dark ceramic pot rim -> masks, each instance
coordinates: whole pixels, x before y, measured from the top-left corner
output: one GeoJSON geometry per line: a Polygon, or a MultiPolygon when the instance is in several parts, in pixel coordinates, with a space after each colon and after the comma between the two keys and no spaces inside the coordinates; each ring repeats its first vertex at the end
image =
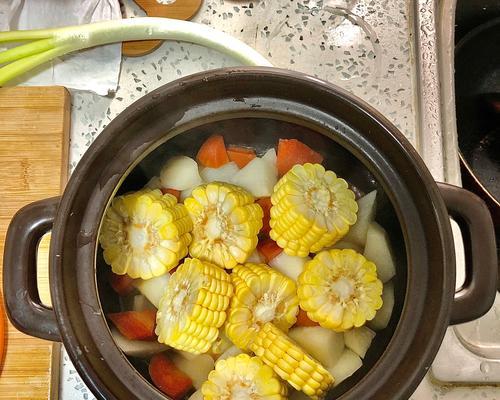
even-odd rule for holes
{"type": "Polygon", "coordinates": [[[98,232],[102,216],[110,199],[123,177],[138,160],[161,141],[199,124],[218,119],[252,115],[299,121],[328,136],[354,154],[373,174],[380,183],[394,206],[404,234],[408,264],[405,299],[400,319],[388,347],[376,363],[357,384],[347,390],[339,399],[401,399],[409,397],[427,371],[437,351],[452,316],[456,323],[462,317],[454,315],[455,307],[465,319],[471,319],[487,310],[493,301],[490,287],[475,313],[467,309],[470,303],[456,301],[453,310],[455,275],[454,249],[447,211],[440,190],[413,147],[394,126],[375,110],[341,89],[320,80],[299,73],[265,67],[217,69],[190,76],[163,86],[137,101],[108,125],[85,154],[73,174],[61,200],[54,224],[50,252],[51,295],[61,337],[76,368],[96,396],[105,399],[165,399],[131,365],[114,343],[102,311],[98,295],[95,266],[98,232]]]}

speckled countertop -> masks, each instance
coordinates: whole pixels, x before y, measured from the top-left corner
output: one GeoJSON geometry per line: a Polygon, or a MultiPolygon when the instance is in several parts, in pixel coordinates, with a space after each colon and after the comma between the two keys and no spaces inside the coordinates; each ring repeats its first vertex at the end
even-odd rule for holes
{"type": "MultiPolygon", "coordinates": [[[[417,96],[416,92],[411,13],[413,3],[409,0],[268,0],[244,1],[208,0],[193,20],[224,30],[252,46],[268,58],[275,66],[304,72],[335,83],[362,98],[380,111],[394,123],[418,149],[419,140],[417,126],[417,96]]],[[[94,139],[111,120],[126,107],[142,96],[159,86],[185,75],[213,68],[236,65],[234,60],[208,49],[186,43],[168,42],[152,54],[139,58],[127,58],[123,60],[118,91],[106,97],[80,92],[72,92],[72,116],[70,166],[71,171],[94,139]]],[[[441,386],[433,382],[429,374],[412,397],[413,400],[500,399],[500,388],[483,386],[471,387],[441,386]]],[[[64,350],[62,354],[60,395],[63,400],[95,399],[74,370],[64,350]]]]}

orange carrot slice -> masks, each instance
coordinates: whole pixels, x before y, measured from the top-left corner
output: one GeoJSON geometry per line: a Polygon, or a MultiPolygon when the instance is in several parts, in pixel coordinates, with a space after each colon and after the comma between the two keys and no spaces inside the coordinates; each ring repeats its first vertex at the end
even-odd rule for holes
{"type": "Polygon", "coordinates": [[[268,234],[270,230],[269,222],[270,220],[270,210],[272,206],[271,200],[270,197],[265,197],[257,200],[256,203],[260,205],[263,211],[263,226],[261,229],[260,233],[268,234]]]}
{"type": "Polygon", "coordinates": [[[273,240],[269,239],[265,239],[258,242],[257,249],[262,256],[264,257],[266,263],[267,263],[278,255],[284,250],[278,246],[273,240]]]}
{"type": "Polygon", "coordinates": [[[149,368],[149,372],[151,379],[157,388],[173,400],[180,400],[184,398],[192,388],[193,385],[192,380],[187,374],[181,371],[165,354],[161,353],[153,356],[150,361],[149,368]]]}
{"type": "Polygon", "coordinates": [[[127,275],[119,275],[111,272],[109,279],[110,284],[114,291],[121,296],[125,296],[131,293],[134,289],[134,279],[127,275]]]}
{"type": "Polygon", "coordinates": [[[206,140],[202,145],[197,155],[197,159],[202,166],[213,168],[217,168],[229,162],[228,156],[224,142],[224,138],[220,135],[213,135],[206,140]]]}
{"type": "Polygon", "coordinates": [[[235,162],[239,168],[243,168],[252,160],[257,157],[253,149],[249,148],[234,146],[229,146],[227,152],[229,160],[235,162]]]}
{"type": "Polygon", "coordinates": [[[296,326],[309,327],[315,326],[319,326],[320,325],[316,322],[311,320],[303,309],[299,308],[299,311],[297,316],[297,320],[295,324],[296,326]]]}
{"type": "Polygon", "coordinates": [[[155,332],[156,318],[156,310],[145,310],[141,311],[128,311],[108,314],[108,317],[113,323],[122,335],[131,340],[152,340],[156,338],[155,332]]]}
{"type": "Polygon", "coordinates": [[[280,139],[278,144],[277,161],[277,166],[279,175],[282,176],[292,168],[295,164],[316,163],[323,163],[323,156],[310,148],[310,147],[296,139],[280,139]]]}
{"type": "Polygon", "coordinates": [[[177,198],[177,201],[179,201],[180,197],[181,191],[175,189],[167,188],[161,188],[161,190],[163,194],[167,194],[167,193],[172,195],[177,198]]]}

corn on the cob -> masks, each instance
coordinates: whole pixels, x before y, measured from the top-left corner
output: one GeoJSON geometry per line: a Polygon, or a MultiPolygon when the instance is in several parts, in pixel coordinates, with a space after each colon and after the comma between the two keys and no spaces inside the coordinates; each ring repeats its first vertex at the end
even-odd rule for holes
{"type": "Polygon", "coordinates": [[[193,190],[192,197],[186,199],[184,203],[194,223],[193,238],[189,251],[191,256],[214,263],[225,268],[233,268],[236,264],[245,262],[256,247],[258,239],[257,235],[262,226],[263,212],[259,205],[254,203],[254,197],[242,188],[226,183],[215,182],[200,186],[193,190]]]}
{"type": "Polygon", "coordinates": [[[222,326],[226,319],[226,310],[229,305],[233,290],[230,276],[221,268],[213,264],[196,259],[186,258],[181,266],[172,274],[158,308],[156,333],[159,341],[177,349],[197,354],[207,352],[218,336],[218,328],[222,326]]]}
{"type": "Polygon", "coordinates": [[[256,264],[248,263],[244,265],[239,265],[234,268],[231,275],[235,293],[232,300],[226,325],[226,333],[233,343],[242,349],[247,350],[250,342],[254,339],[255,335],[265,323],[272,322],[282,330],[286,332],[295,323],[298,310],[298,298],[296,294],[296,283],[289,278],[263,264],[256,264]]]}
{"type": "Polygon", "coordinates": [[[215,370],[211,371],[206,382],[202,386],[202,393],[205,400],[245,400],[249,399],[256,400],[285,400],[287,397],[287,388],[277,377],[271,368],[263,363],[259,358],[250,356],[245,354],[240,355],[223,360],[218,361],[215,366],[215,370]]]}
{"type": "Polygon", "coordinates": [[[278,376],[287,381],[292,387],[305,393],[313,399],[319,399],[323,397],[328,389],[333,384],[334,380],[330,373],[317,361],[309,355],[299,346],[283,332],[271,323],[266,323],[257,334],[250,347],[252,351],[276,372],[278,376]]]}
{"type": "Polygon", "coordinates": [[[279,180],[275,187],[271,199],[272,203],[270,225],[271,229],[270,236],[288,255],[304,257],[311,252],[315,253],[326,247],[330,246],[347,234],[349,227],[356,222],[357,205],[354,193],[349,189],[345,180],[338,178],[334,172],[325,170],[320,164],[311,164],[307,163],[303,165],[296,165],[279,180]]]}
{"type": "Polygon", "coordinates": [[[382,307],[382,283],[378,278],[375,264],[367,260],[364,256],[349,249],[332,249],[320,252],[310,261],[306,265],[304,270],[298,279],[298,294],[301,308],[305,310],[310,318],[324,327],[338,331],[343,331],[364,325],[366,321],[374,318],[378,309],[382,307]]]}
{"type": "Polygon", "coordinates": [[[106,212],[103,222],[99,239],[103,250],[104,258],[107,264],[111,265],[113,272],[120,275],[127,274],[133,278],[149,279],[163,274],[175,267],[182,258],[186,256],[188,247],[191,241],[192,222],[183,204],[177,204],[176,198],[169,194],[162,195],[160,190],[143,189],[137,192],[116,197],[106,212]]]}

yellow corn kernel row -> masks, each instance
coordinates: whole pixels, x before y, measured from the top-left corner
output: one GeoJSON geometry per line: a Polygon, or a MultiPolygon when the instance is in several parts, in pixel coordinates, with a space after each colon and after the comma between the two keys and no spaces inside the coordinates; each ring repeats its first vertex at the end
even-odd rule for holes
{"type": "Polygon", "coordinates": [[[256,247],[258,240],[257,236],[262,226],[263,212],[259,205],[254,203],[254,198],[249,192],[237,186],[225,183],[215,182],[197,187],[192,193],[192,197],[187,198],[184,203],[192,219],[194,225],[192,242],[189,251],[191,256],[211,262],[224,268],[231,268],[240,263],[244,263],[256,247]]]}
{"type": "Polygon", "coordinates": [[[191,239],[192,222],[184,205],[178,204],[176,198],[169,194],[163,195],[160,190],[144,189],[137,192],[116,197],[106,212],[99,237],[106,263],[111,265],[113,272],[120,274],[127,274],[133,278],[149,279],[163,274],[176,266],[181,259],[186,256],[191,239]]]}
{"type": "Polygon", "coordinates": [[[332,245],[346,234],[351,226],[356,222],[357,205],[354,193],[349,189],[346,181],[336,176],[334,172],[325,170],[320,164],[308,164],[296,165],[279,180],[275,187],[271,199],[272,203],[270,225],[271,229],[270,236],[287,254],[305,257],[311,252],[317,252],[324,248],[332,245]]]}
{"type": "Polygon", "coordinates": [[[298,310],[298,298],[296,292],[296,285],[294,281],[264,264],[247,263],[243,265],[237,265],[232,271],[231,276],[235,294],[232,299],[227,322],[225,327],[227,335],[234,344],[243,350],[247,350],[250,342],[254,339],[255,335],[265,323],[272,322],[282,330],[287,331],[295,323],[298,310]]]}
{"type": "Polygon", "coordinates": [[[302,391],[313,399],[321,399],[326,393],[329,388],[333,385],[334,379],[328,371],[318,362],[305,352],[283,332],[271,323],[266,323],[257,334],[254,341],[250,345],[250,349],[260,358],[275,371],[278,376],[285,380],[293,387],[297,390],[302,391]]]}
{"type": "Polygon", "coordinates": [[[226,319],[226,310],[229,305],[233,290],[230,276],[221,268],[213,264],[196,259],[187,258],[181,266],[172,274],[158,308],[156,333],[159,341],[177,349],[186,351],[196,354],[207,352],[218,337],[219,329],[224,323],[226,319]]]}
{"type": "Polygon", "coordinates": [[[287,397],[287,388],[277,377],[271,368],[266,365],[257,357],[251,357],[245,353],[240,355],[223,360],[217,362],[214,370],[210,372],[208,379],[202,386],[201,391],[205,400],[257,399],[276,400],[285,400],[287,397]]]}

